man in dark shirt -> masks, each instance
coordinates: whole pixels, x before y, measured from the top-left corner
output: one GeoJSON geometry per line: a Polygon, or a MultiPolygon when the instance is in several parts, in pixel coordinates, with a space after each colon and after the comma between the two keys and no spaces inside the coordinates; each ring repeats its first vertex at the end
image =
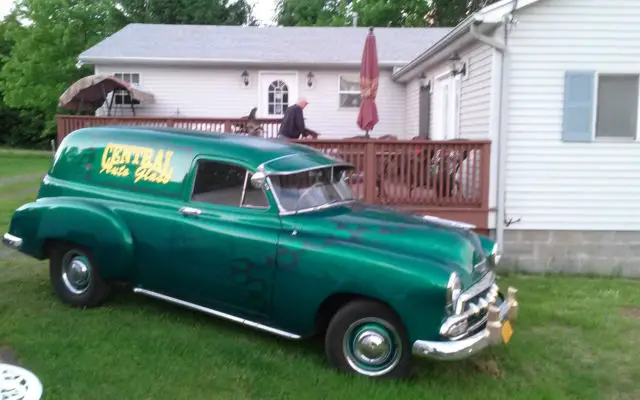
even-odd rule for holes
{"type": "Polygon", "coordinates": [[[303,109],[307,106],[308,102],[306,100],[302,99],[295,104],[288,107],[285,111],[277,137],[279,139],[298,139],[301,135],[304,137],[310,135],[317,138],[316,134],[306,129],[303,114],[303,109]]]}

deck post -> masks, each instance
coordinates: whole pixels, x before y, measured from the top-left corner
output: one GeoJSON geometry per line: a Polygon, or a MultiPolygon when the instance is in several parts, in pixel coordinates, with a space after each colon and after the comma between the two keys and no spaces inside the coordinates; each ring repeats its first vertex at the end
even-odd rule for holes
{"type": "Polygon", "coordinates": [[[376,202],[376,181],[377,177],[376,152],[376,143],[372,140],[367,140],[365,144],[364,151],[364,198],[365,202],[372,203],[376,202]]]}

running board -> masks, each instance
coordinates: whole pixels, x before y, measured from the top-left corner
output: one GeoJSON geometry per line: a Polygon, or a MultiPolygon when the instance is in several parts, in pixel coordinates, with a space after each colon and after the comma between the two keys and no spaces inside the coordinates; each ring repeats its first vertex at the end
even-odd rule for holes
{"type": "Polygon", "coordinates": [[[215,316],[264,331],[286,338],[296,340],[301,338],[301,336],[274,328],[245,319],[241,318],[192,303],[168,296],[141,288],[135,288],[132,290],[136,293],[159,299],[208,314],[215,316]]]}

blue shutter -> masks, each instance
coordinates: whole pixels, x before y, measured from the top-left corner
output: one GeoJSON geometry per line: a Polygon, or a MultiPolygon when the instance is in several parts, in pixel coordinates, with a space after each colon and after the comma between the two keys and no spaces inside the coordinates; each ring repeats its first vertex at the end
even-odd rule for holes
{"type": "Polygon", "coordinates": [[[578,142],[591,141],[593,137],[594,125],[594,100],[595,71],[568,71],[565,73],[564,94],[564,103],[563,124],[562,141],[578,142]]]}

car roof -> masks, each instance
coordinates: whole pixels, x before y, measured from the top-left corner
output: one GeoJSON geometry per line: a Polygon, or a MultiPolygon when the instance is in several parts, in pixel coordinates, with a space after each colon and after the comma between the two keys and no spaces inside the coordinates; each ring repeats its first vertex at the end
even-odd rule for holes
{"type": "Polygon", "coordinates": [[[202,155],[239,162],[247,165],[254,169],[260,169],[269,174],[285,174],[328,166],[351,165],[339,159],[330,156],[308,146],[290,142],[243,135],[218,132],[207,132],[184,129],[138,126],[126,126],[120,125],[82,128],[73,132],[65,138],[64,146],[73,146],[76,141],[83,143],[84,148],[89,141],[94,147],[101,147],[110,142],[117,142],[125,144],[144,143],[148,146],[162,148],[174,147],[183,153],[192,153],[193,156],[202,155]]]}

